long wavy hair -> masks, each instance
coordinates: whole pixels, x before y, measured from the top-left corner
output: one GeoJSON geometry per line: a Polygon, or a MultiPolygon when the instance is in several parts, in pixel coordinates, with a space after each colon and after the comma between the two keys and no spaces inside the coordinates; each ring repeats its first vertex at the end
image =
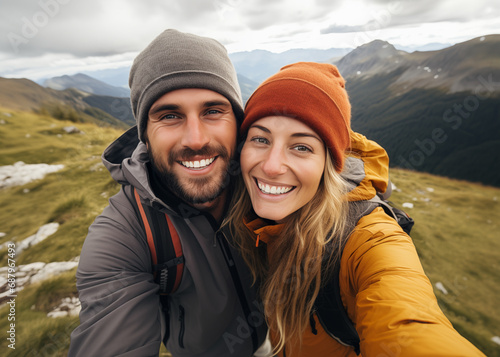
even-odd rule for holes
{"type": "Polygon", "coordinates": [[[312,200],[291,215],[287,220],[279,237],[274,241],[273,256],[268,259],[266,250],[256,248],[254,234],[243,224],[243,218],[253,212],[251,201],[242,179],[238,181],[231,210],[224,223],[229,226],[233,237],[253,275],[254,283],[258,281],[260,287],[259,292],[264,305],[264,312],[269,328],[275,333],[274,350],[277,354],[290,341],[301,343],[301,337],[309,323],[314,303],[322,284],[322,270],[327,271],[336,259],[340,259],[342,241],[348,228],[347,218],[346,183],[335,169],[329,150],[327,152],[324,172],[318,189],[312,200]]]}

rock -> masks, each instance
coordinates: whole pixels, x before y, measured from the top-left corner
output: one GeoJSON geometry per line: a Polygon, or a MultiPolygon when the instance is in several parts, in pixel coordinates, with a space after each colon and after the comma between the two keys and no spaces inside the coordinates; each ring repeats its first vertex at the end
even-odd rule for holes
{"type": "Polygon", "coordinates": [[[61,304],[53,310],[47,314],[47,316],[53,318],[69,316],[78,316],[81,309],[81,304],[78,298],[74,297],[69,297],[61,300],[61,304]]]}
{"type": "Polygon", "coordinates": [[[53,222],[40,227],[37,233],[27,238],[16,244],[16,254],[19,255],[23,251],[28,248],[39,243],[57,231],[59,227],[59,223],[53,222]]]}
{"type": "Polygon", "coordinates": [[[33,164],[28,165],[20,161],[12,165],[0,166],[0,189],[2,188],[14,186],[23,185],[38,179],[43,179],[46,174],[56,172],[64,168],[64,165],[33,164]]]}
{"type": "Polygon", "coordinates": [[[79,259],[77,258],[66,262],[52,262],[50,263],[36,262],[16,267],[15,278],[15,289],[14,293],[11,292],[8,285],[7,286],[8,267],[0,267],[0,306],[9,300],[9,295],[17,294],[17,292],[21,291],[26,285],[42,281],[56,275],[75,268],[78,264],[79,259]]]}
{"type": "Polygon", "coordinates": [[[64,272],[72,269],[78,266],[78,262],[52,262],[46,264],[41,270],[31,277],[30,283],[40,282],[39,281],[45,280],[53,276],[64,272]]]}
{"type": "Polygon", "coordinates": [[[402,207],[405,208],[410,208],[410,209],[414,208],[414,204],[412,203],[406,202],[402,204],[402,207]]]}
{"type": "Polygon", "coordinates": [[[492,341],[497,344],[500,345],[500,338],[499,336],[495,336],[491,338],[492,341]]]}
{"type": "Polygon", "coordinates": [[[436,288],[444,294],[447,295],[448,293],[447,289],[444,286],[441,282],[437,282],[435,285],[436,288]]]}
{"type": "Polygon", "coordinates": [[[62,129],[68,134],[75,134],[82,133],[77,127],[73,126],[67,126],[62,129]]]}

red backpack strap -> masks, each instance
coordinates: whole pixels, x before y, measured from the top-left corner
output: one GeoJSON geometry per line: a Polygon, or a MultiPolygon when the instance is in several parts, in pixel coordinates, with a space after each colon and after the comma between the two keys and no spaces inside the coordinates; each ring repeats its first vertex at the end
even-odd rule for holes
{"type": "Polygon", "coordinates": [[[166,295],[175,292],[179,286],[182,276],[184,265],[184,258],[180,238],[170,217],[166,214],[148,205],[141,202],[140,197],[136,189],[134,187],[134,195],[138,213],[142,221],[151,255],[153,264],[153,269],[155,280],[160,286],[160,295],[166,295]]]}
{"type": "Polygon", "coordinates": [[[153,265],[157,265],[157,257],[155,245],[153,235],[143,206],[141,202],[140,197],[136,189],[134,187],[134,195],[136,202],[137,207],[140,213],[140,217],[141,217],[146,234],[147,238],[147,240],[151,255],[153,263],[153,265]]]}

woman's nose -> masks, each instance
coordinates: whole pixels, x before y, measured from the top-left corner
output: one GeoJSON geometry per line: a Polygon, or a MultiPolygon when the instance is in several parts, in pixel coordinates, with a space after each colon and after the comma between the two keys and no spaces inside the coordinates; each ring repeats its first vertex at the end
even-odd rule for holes
{"type": "Polygon", "coordinates": [[[262,164],[262,169],[265,174],[270,177],[274,177],[286,173],[286,168],[285,155],[282,148],[276,147],[271,147],[267,152],[262,164]]]}

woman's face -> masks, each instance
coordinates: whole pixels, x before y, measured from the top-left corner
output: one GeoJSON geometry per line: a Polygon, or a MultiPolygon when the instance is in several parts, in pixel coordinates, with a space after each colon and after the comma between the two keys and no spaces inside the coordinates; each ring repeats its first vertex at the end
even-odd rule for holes
{"type": "Polygon", "coordinates": [[[323,141],[310,127],[298,120],[282,116],[269,116],[258,120],[251,125],[241,153],[241,166],[243,178],[251,199],[253,207],[257,215],[263,218],[275,221],[279,223],[285,221],[288,216],[302,207],[314,197],[322,177],[325,165],[326,151],[323,141]]]}

